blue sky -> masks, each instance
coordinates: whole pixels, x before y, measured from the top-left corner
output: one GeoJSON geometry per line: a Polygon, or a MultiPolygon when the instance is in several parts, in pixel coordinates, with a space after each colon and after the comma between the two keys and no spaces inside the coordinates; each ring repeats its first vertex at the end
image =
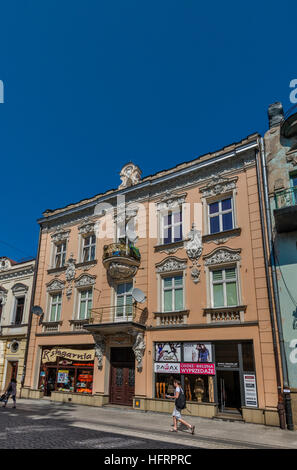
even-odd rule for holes
{"type": "Polygon", "coordinates": [[[289,108],[290,80],[297,78],[296,55],[296,21],[297,5],[295,1],[226,1],[200,2],[192,0],[137,1],[133,0],[10,0],[1,4],[0,31],[0,76],[5,88],[5,103],[0,105],[1,204],[0,255],[18,259],[36,254],[39,227],[36,221],[45,209],[60,207],[118,186],[121,167],[129,160],[140,166],[145,176],[237,141],[254,132],[264,133],[267,127],[267,106],[274,101],[282,101],[285,109],[289,108]]]}

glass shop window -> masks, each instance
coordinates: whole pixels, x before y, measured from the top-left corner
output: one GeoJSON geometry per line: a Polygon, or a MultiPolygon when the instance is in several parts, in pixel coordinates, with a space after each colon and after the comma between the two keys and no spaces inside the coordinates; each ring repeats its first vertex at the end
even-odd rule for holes
{"type": "Polygon", "coordinates": [[[63,367],[62,369],[58,369],[57,376],[57,391],[66,391],[73,392],[74,390],[75,370],[74,368],[64,369],[63,367]]]}
{"type": "Polygon", "coordinates": [[[176,379],[180,381],[181,381],[181,375],[179,374],[170,375],[168,374],[156,374],[155,387],[155,397],[165,399],[167,394],[168,395],[174,395],[175,393],[175,388],[173,384],[174,380],[176,379]]]}
{"type": "Polygon", "coordinates": [[[225,343],[217,343],[215,346],[215,351],[216,365],[219,367],[221,363],[223,366],[227,365],[235,367],[239,367],[238,348],[238,343],[227,342],[225,343]]]}
{"type": "Polygon", "coordinates": [[[242,352],[243,366],[243,370],[246,371],[254,371],[255,369],[254,360],[253,343],[251,342],[243,342],[242,345],[242,352]]]}
{"type": "Polygon", "coordinates": [[[93,370],[89,369],[78,369],[77,372],[76,390],[75,391],[79,393],[92,393],[93,379],[93,370]]]}
{"type": "Polygon", "coordinates": [[[205,375],[199,375],[191,374],[184,376],[184,390],[187,401],[208,402],[214,402],[214,381],[213,376],[205,375]]]}

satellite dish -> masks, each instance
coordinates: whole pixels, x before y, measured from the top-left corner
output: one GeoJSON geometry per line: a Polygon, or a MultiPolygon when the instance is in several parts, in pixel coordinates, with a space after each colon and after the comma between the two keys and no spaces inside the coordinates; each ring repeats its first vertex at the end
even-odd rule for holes
{"type": "Polygon", "coordinates": [[[42,316],[44,312],[43,311],[41,307],[39,306],[33,306],[32,309],[32,313],[39,316],[42,316]]]}
{"type": "Polygon", "coordinates": [[[143,291],[137,288],[133,288],[132,292],[132,296],[136,302],[143,303],[146,299],[146,297],[143,291]]]}

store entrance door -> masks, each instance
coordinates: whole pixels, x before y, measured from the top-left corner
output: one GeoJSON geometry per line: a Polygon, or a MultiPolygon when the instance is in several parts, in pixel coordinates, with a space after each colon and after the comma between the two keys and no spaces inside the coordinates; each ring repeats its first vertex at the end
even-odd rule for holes
{"type": "Polygon", "coordinates": [[[51,392],[55,390],[56,377],[57,373],[56,368],[52,367],[48,367],[46,371],[46,375],[44,391],[44,396],[51,396],[51,392]]]}
{"type": "Polygon", "coordinates": [[[135,357],[132,348],[111,348],[111,369],[110,392],[110,403],[132,406],[135,389],[135,357]]]}
{"type": "Polygon", "coordinates": [[[239,379],[239,371],[225,370],[224,371],[220,370],[221,371],[217,371],[218,397],[219,411],[223,413],[225,412],[230,413],[236,413],[240,412],[241,408],[240,380],[239,379]]]}

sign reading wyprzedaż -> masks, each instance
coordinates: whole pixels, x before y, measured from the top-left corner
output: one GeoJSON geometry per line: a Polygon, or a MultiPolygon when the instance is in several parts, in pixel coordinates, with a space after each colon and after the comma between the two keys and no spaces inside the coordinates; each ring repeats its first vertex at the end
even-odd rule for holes
{"type": "Polygon", "coordinates": [[[180,373],[183,374],[190,374],[209,375],[215,375],[215,364],[213,363],[199,364],[201,363],[181,363],[180,366],[180,373]]]}
{"type": "Polygon", "coordinates": [[[62,348],[55,347],[55,348],[43,350],[42,355],[42,363],[51,362],[56,362],[57,357],[61,357],[73,360],[80,361],[93,361],[95,356],[95,350],[77,350],[62,348]]]}

